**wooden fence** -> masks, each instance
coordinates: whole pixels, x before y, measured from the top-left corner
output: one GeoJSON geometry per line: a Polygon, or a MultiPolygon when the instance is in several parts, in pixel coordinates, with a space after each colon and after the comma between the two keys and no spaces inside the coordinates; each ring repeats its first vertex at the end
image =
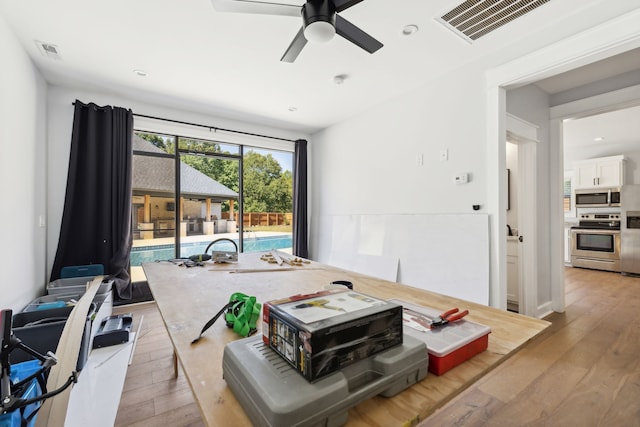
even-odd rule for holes
{"type": "MultiPolygon", "coordinates": [[[[292,223],[292,213],[257,212],[253,212],[249,213],[243,213],[243,219],[244,227],[257,226],[266,226],[289,225],[292,223]]],[[[222,212],[222,219],[228,219],[228,212],[222,212]]]]}

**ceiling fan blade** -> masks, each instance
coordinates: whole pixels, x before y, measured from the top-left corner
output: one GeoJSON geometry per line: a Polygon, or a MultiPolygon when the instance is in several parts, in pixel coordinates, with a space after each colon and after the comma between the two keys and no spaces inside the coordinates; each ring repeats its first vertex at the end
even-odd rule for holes
{"type": "Polygon", "coordinates": [[[336,15],[336,21],[335,25],[337,34],[341,36],[365,50],[370,53],[374,53],[381,48],[383,44],[362,30],[339,15],[336,15]]]}
{"type": "Polygon", "coordinates": [[[301,15],[301,6],[295,5],[272,2],[267,2],[248,0],[211,0],[214,9],[220,12],[245,13],[289,16],[300,17],[301,15]]]}
{"type": "Polygon", "coordinates": [[[336,12],[340,12],[349,8],[363,1],[364,0],[331,0],[336,8],[336,12]]]}
{"type": "Polygon", "coordinates": [[[293,40],[282,57],[280,61],[285,62],[293,63],[296,59],[306,44],[308,42],[304,36],[304,30],[305,29],[301,28],[294,38],[293,40]]]}

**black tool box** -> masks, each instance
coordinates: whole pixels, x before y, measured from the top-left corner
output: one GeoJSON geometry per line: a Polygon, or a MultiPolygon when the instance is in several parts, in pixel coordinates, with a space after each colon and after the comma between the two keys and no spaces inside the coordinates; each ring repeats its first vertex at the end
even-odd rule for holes
{"type": "Polygon", "coordinates": [[[353,291],[345,288],[345,290],[322,291],[312,294],[295,296],[265,303],[263,307],[263,337],[265,344],[269,345],[309,381],[314,381],[351,364],[384,350],[402,343],[403,337],[402,306],[353,291]]]}
{"type": "Polygon", "coordinates": [[[100,348],[125,343],[129,341],[132,324],[132,316],[130,312],[126,314],[121,314],[108,317],[103,320],[93,340],[93,348],[100,348]]]}

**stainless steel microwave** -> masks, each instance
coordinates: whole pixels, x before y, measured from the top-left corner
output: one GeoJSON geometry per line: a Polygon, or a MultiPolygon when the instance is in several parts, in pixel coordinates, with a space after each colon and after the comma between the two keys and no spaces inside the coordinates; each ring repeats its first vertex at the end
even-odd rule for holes
{"type": "Polygon", "coordinates": [[[620,206],[620,188],[604,188],[602,189],[583,189],[575,190],[575,207],[599,207],[620,206]]]}

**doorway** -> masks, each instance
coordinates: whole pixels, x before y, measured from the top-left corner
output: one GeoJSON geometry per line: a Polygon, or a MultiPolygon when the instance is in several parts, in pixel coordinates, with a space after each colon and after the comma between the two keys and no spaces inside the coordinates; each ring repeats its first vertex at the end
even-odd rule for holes
{"type": "MultiPolygon", "coordinates": [[[[487,110],[488,114],[487,141],[491,154],[489,158],[489,187],[502,189],[490,201],[490,210],[496,219],[491,238],[495,243],[490,250],[491,270],[491,305],[502,308],[506,299],[506,268],[505,264],[506,242],[504,238],[506,227],[506,201],[505,180],[503,180],[506,121],[506,89],[519,87],[606,58],[640,47],[640,31],[635,23],[640,19],[640,10],[620,17],[500,66],[487,71],[487,110]]],[[[548,227],[549,235],[561,236],[564,226],[563,215],[563,183],[564,174],[562,163],[563,154],[556,143],[561,129],[560,120],[550,117],[549,134],[548,182],[554,184],[542,189],[548,208],[541,219],[548,227]]],[[[534,316],[541,317],[553,311],[563,312],[565,303],[564,288],[564,243],[562,239],[549,240],[549,246],[541,260],[548,272],[549,280],[539,284],[533,291],[542,298],[534,316]]]]}
{"type": "Polygon", "coordinates": [[[537,213],[537,157],[538,127],[512,115],[507,115],[506,153],[507,177],[507,256],[507,279],[506,306],[508,310],[532,316],[537,315],[537,255],[538,239],[536,234],[538,217],[537,213]]]}

